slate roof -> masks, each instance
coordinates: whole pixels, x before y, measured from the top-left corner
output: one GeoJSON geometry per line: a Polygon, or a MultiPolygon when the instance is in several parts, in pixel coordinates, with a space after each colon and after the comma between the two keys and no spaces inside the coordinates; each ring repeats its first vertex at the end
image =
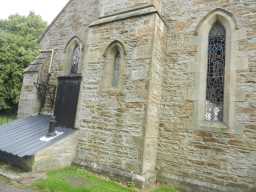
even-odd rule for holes
{"type": "Polygon", "coordinates": [[[75,130],[71,129],[58,127],[56,130],[59,132],[63,132],[63,134],[47,142],[39,140],[43,137],[47,135],[48,131],[48,127],[50,116],[39,115],[24,119],[18,120],[6,125],[0,127],[0,151],[17,156],[23,158],[23,157],[32,156],[43,149],[57,142],[71,134],[75,132],[75,130]]]}

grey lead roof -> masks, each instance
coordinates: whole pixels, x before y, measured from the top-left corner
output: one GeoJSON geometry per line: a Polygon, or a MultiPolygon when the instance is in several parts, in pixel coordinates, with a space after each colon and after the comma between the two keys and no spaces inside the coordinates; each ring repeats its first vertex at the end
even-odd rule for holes
{"type": "Polygon", "coordinates": [[[59,136],[48,142],[41,141],[40,138],[45,137],[48,132],[48,126],[50,118],[49,116],[38,115],[24,119],[18,120],[6,125],[0,127],[0,151],[4,152],[20,157],[32,156],[41,150],[53,144],[62,139],[75,132],[75,130],[66,128],[62,128],[58,127],[56,130],[64,133],[59,136]]]}

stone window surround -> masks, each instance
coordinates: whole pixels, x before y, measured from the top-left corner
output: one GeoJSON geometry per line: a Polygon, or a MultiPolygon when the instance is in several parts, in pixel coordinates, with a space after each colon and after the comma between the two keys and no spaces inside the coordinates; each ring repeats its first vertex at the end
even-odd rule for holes
{"type": "Polygon", "coordinates": [[[239,52],[238,43],[239,37],[241,33],[234,18],[232,14],[223,9],[218,8],[207,15],[199,24],[196,31],[196,41],[198,45],[199,49],[197,58],[196,62],[196,66],[194,70],[195,78],[193,90],[191,90],[194,103],[193,116],[193,129],[205,129],[209,128],[210,130],[214,128],[225,129],[230,128],[235,129],[237,123],[235,120],[235,110],[236,78],[236,71],[248,67],[248,62],[241,63],[241,60],[239,60],[239,52]],[[218,21],[225,27],[226,31],[226,63],[225,76],[224,99],[224,118],[223,122],[216,122],[206,121],[205,118],[206,90],[207,74],[208,52],[208,39],[210,30],[216,21],[218,21]]]}
{"type": "Polygon", "coordinates": [[[120,93],[122,88],[123,77],[125,70],[125,59],[126,53],[124,45],[120,41],[116,40],[110,43],[105,50],[103,55],[104,59],[104,72],[102,80],[102,85],[101,87],[103,92],[107,92],[111,93],[116,94],[120,93]],[[119,81],[118,86],[114,87],[112,86],[114,61],[114,54],[113,49],[118,49],[120,53],[121,57],[121,61],[119,77],[120,78],[119,81]]]}
{"type": "Polygon", "coordinates": [[[69,75],[70,74],[72,57],[74,49],[78,46],[80,47],[80,61],[78,69],[78,74],[81,74],[82,68],[81,63],[82,65],[83,57],[83,44],[79,37],[75,36],[68,41],[68,42],[64,50],[65,57],[64,60],[64,73],[65,75],[69,75]]]}

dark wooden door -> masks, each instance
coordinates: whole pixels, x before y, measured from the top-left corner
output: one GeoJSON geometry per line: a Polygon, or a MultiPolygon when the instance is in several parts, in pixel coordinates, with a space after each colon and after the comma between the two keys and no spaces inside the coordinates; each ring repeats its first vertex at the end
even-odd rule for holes
{"type": "Polygon", "coordinates": [[[74,128],[75,124],[78,100],[79,96],[81,80],[81,76],[66,76],[62,77],[58,77],[58,85],[57,94],[56,98],[54,115],[55,115],[57,121],[57,125],[60,126],[70,128],[74,128]]]}

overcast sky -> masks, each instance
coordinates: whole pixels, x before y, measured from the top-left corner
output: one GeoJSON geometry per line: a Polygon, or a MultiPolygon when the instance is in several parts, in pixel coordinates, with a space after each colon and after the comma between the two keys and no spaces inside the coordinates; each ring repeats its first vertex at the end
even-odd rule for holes
{"type": "Polygon", "coordinates": [[[69,0],[2,0],[3,2],[1,3],[0,10],[0,19],[4,19],[8,17],[9,15],[19,13],[17,14],[26,15],[31,11],[33,11],[37,14],[42,16],[44,20],[50,23],[65,5],[69,0]]]}

